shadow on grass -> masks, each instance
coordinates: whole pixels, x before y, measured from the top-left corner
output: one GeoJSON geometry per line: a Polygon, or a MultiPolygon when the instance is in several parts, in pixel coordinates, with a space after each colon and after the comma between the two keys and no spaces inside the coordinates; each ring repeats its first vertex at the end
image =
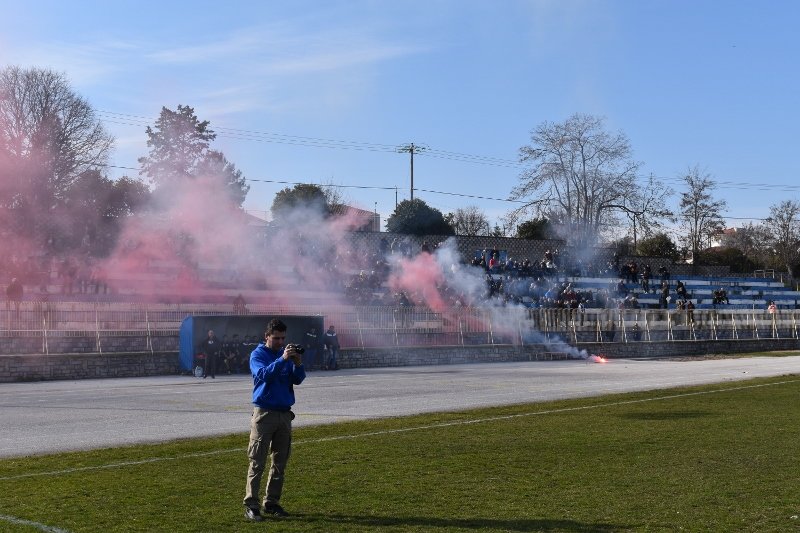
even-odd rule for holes
{"type": "Polygon", "coordinates": [[[399,517],[361,516],[340,515],[297,514],[293,516],[310,523],[320,522],[320,527],[324,530],[324,523],[345,524],[378,528],[383,527],[390,527],[394,528],[406,526],[415,528],[446,529],[450,528],[484,530],[490,529],[514,532],[554,531],[591,533],[605,533],[636,530],[636,526],[600,523],[585,523],[563,519],[515,519],[505,520],[477,518],[473,519],[459,519],[412,517],[403,518],[399,517]]]}
{"type": "Polygon", "coordinates": [[[619,417],[635,420],[675,420],[699,418],[717,416],[717,414],[715,413],[703,411],[664,411],[662,412],[626,413],[619,417]]]}

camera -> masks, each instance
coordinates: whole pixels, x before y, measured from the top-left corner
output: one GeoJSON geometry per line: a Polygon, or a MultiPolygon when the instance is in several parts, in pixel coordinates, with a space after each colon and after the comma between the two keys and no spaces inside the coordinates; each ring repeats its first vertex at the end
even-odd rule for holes
{"type": "Polygon", "coordinates": [[[292,348],[296,351],[297,354],[303,354],[305,350],[305,349],[302,345],[298,344],[287,344],[285,348],[288,350],[292,348]]]}

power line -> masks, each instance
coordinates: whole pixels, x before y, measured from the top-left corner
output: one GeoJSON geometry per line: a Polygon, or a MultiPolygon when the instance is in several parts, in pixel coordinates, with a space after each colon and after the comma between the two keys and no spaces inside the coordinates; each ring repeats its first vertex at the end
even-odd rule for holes
{"type": "MultiPolygon", "coordinates": [[[[398,149],[397,145],[290,135],[271,132],[222,127],[216,127],[212,129],[221,137],[240,140],[321,148],[391,153],[409,152],[408,145],[402,146],[398,149]]],[[[435,149],[425,146],[425,150],[414,150],[416,154],[424,157],[506,168],[523,168],[527,165],[520,161],[488,156],[483,156],[435,149]]],[[[712,180],[717,187],[725,189],[769,191],[800,192],[800,185],[784,185],[764,183],[753,183],[744,181],[712,180]]],[[[156,120],[151,117],[99,110],[103,120],[110,123],[143,127],[151,126],[156,120]]],[[[651,178],[671,182],[684,182],[682,177],[647,175],[635,175],[636,180],[645,180],[651,178]]]]}
{"type": "MultiPolygon", "coordinates": [[[[259,178],[245,178],[245,182],[268,183],[287,185],[302,185],[311,184],[324,187],[382,190],[390,190],[397,191],[398,187],[352,185],[344,184],[317,184],[306,181],[295,181],[259,178]]],[[[526,204],[527,202],[523,200],[517,200],[506,198],[499,198],[444,191],[440,191],[428,189],[415,188],[414,190],[421,192],[466,198],[501,202],[526,204]]],[[[719,216],[724,220],[753,220],[764,221],[768,218],[749,217],[719,216]]],[[[140,171],[142,167],[132,167],[104,164],[97,164],[96,166],[140,171]]]]}
{"type": "MultiPolygon", "coordinates": [[[[245,178],[246,182],[272,183],[279,184],[298,185],[313,184],[308,181],[294,181],[260,178],[245,178]]],[[[332,184],[314,184],[323,187],[349,188],[362,189],[385,190],[396,190],[398,187],[352,185],[332,184]]],[[[144,170],[140,167],[132,167],[97,163],[96,166],[139,171],[144,170]]]]}
{"type": "Polygon", "coordinates": [[[497,198],[474,195],[470,195],[461,193],[455,193],[442,191],[438,191],[418,188],[417,191],[437,194],[453,196],[463,197],[486,200],[499,201],[513,203],[529,203],[524,201],[520,200],[497,198]]]}
{"type": "MultiPolygon", "coordinates": [[[[391,153],[396,153],[396,145],[363,142],[299,136],[268,132],[222,127],[212,127],[213,131],[220,137],[271,143],[297,145],[313,147],[355,150],[391,153]]],[[[148,127],[153,124],[157,119],[136,115],[125,114],[102,110],[97,112],[103,116],[104,121],[117,124],[148,127]]]]}

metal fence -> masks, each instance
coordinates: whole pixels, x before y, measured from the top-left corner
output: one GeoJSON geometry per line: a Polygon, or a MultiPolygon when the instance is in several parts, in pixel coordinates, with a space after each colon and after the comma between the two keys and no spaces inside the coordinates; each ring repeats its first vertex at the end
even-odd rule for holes
{"type": "MultiPolygon", "coordinates": [[[[246,315],[323,315],[326,326],[335,325],[343,348],[357,348],[399,346],[453,346],[538,343],[545,339],[558,338],[570,343],[587,342],[630,342],[781,338],[798,338],[797,310],[780,310],[774,313],[757,310],[640,310],[588,309],[583,313],[566,309],[530,309],[518,307],[496,308],[454,308],[441,313],[414,307],[333,307],[324,309],[313,307],[250,306],[246,315]]],[[[22,302],[20,306],[0,309],[0,337],[6,340],[27,341],[26,348],[12,347],[4,351],[25,349],[29,353],[62,353],[78,351],[106,352],[121,351],[153,351],[159,340],[168,339],[176,346],[180,324],[188,315],[236,315],[230,305],[90,303],[55,302],[51,303],[22,302]],[[82,341],[70,344],[69,338],[82,341]]]]}

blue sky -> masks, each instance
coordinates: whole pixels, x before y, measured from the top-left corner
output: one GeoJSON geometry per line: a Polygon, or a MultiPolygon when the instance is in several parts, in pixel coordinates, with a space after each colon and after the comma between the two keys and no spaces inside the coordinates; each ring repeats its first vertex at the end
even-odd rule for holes
{"type": "MultiPolygon", "coordinates": [[[[111,164],[131,168],[146,151],[144,128],[155,120],[162,106],[189,105],[220,134],[214,144],[252,180],[245,208],[265,212],[282,185],[265,180],[344,185],[345,200],[388,217],[398,200],[409,196],[409,157],[393,149],[413,141],[432,150],[415,158],[415,188],[452,194],[419,191],[414,194],[444,212],[478,204],[494,221],[515,204],[469,196],[506,198],[518,180],[517,150],[529,141],[530,131],[543,121],[560,122],[577,112],[606,117],[606,129],[627,134],[643,176],[653,174],[680,191],[679,174],[698,164],[718,181],[718,195],[728,202],[728,226],[767,216],[771,204],[800,197],[797,130],[800,123],[800,47],[796,39],[800,2],[688,1],[443,1],[87,2],[2,1],[0,25],[0,65],[39,66],[65,72],[76,90],[98,110],[118,142],[111,164]],[[434,150],[487,158],[480,165],[461,155],[438,154],[434,150]]],[[[113,177],[135,172],[110,168],[113,177]]]]}

